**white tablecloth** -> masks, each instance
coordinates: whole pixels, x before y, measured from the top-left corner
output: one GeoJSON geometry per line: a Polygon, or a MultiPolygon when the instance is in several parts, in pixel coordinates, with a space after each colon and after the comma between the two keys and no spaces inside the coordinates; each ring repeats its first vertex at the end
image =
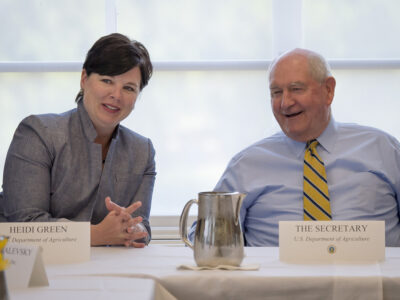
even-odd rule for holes
{"type": "Polygon", "coordinates": [[[378,264],[352,265],[300,265],[286,264],[279,261],[279,248],[263,247],[245,248],[246,256],[242,265],[259,264],[261,269],[254,271],[233,271],[211,270],[204,271],[176,270],[180,264],[195,265],[192,250],[186,247],[176,246],[151,245],[143,249],[137,249],[118,247],[96,247],[91,249],[91,260],[85,263],[66,265],[46,265],[50,286],[10,291],[11,299],[66,299],[70,300],[83,299],[186,299],[194,300],[199,299],[368,299],[400,299],[400,248],[386,248],[386,261],[378,264]]]}

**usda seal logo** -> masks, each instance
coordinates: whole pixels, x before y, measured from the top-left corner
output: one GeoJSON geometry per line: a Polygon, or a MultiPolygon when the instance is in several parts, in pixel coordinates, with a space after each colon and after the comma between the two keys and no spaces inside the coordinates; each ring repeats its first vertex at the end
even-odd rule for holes
{"type": "Polygon", "coordinates": [[[336,251],[336,247],[333,245],[329,245],[327,249],[329,254],[334,254],[336,251]]]}

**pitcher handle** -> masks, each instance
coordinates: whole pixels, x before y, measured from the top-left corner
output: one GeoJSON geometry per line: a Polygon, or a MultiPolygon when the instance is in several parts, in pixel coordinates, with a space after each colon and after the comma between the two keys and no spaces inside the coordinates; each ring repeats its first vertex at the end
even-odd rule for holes
{"type": "Polygon", "coordinates": [[[194,203],[198,204],[198,200],[197,199],[193,199],[189,201],[188,201],[184,207],[180,218],[180,226],[179,224],[180,231],[180,235],[183,242],[192,249],[193,249],[193,245],[188,238],[187,229],[187,219],[189,210],[192,204],[194,203]]]}
{"type": "Polygon", "coordinates": [[[237,202],[236,209],[236,213],[234,221],[235,225],[238,225],[240,221],[240,210],[243,200],[244,197],[242,196],[240,196],[239,200],[237,202]]]}

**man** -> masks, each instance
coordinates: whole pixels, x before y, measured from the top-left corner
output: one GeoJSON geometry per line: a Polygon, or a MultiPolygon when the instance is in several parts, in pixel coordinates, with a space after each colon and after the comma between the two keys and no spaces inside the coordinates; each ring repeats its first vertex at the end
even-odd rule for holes
{"type": "Polygon", "coordinates": [[[278,221],[285,220],[384,220],[386,228],[386,246],[400,246],[399,200],[400,188],[400,146],[397,140],[384,132],[369,127],[335,122],[331,113],[331,104],[333,100],[336,83],[324,58],[310,50],[296,49],[279,56],[271,65],[269,78],[272,110],[282,131],[256,143],[237,154],[230,162],[222,177],[215,188],[216,191],[238,191],[247,194],[242,206],[241,220],[247,246],[278,246],[278,221]],[[314,179],[325,185],[325,188],[313,183],[314,179]],[[322,204],[313,198],[314,196],[322,198],[322,204]],[[312,164],[308,159],[315,159],[312,164]],[[319,166],[314,167],[315,161],[319,166]]]}

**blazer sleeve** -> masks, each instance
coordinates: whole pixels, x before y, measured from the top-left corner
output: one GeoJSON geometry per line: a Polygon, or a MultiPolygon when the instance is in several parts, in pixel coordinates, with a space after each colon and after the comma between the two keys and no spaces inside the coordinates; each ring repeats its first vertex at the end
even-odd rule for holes
{"type": "Polygon", "coordinates": [[[155,157],[155,150],[152,143],[150,139],[147,139],[147,151],[148,155],[146,167],[144,171],[143,177],[140,185],[136,193],[131,202],[131,204],[138,201],[142,201],[142,205],[135,213],[134,211],[134,216],[141,216],[143,219],[143,224],[146,228],[149,234],[149,237],[151,237],[151,231],[149,221],[150,212],[153,192],[156,174],[155,157]]]}
{"type": "Polygon", "coordinates": [[[23,120],[17,128],[7,154],[4,170],[3,187],[4,197],[3,201],[4,209],[4,214],[8,221],[20,222],[33,221],[57,221],[50,214],[50,191],[51,169],[53,157],[50,137],[46,134],[47,128],[41,124],[39,120],[33,116],[23,120]]]}

